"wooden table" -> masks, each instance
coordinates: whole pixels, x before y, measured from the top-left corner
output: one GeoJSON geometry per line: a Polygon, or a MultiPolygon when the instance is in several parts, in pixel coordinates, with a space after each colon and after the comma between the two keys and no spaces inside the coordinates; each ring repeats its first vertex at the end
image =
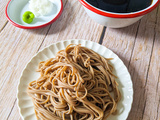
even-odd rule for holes
{"type": "Polygon", "coordinates": [[[86,13],[80,3],[76,0],[63,0],[64,8],[63,12],[59,19],[52,24],[42,29],[28,30],[21,29],[14,26],[9,22],[7,21],[4,10],[8,1],[6,0],[0,0],[0,16],[1,14],[0,23],[0,87],[0,120],[16,120],[21,119],[20,116],[17,103],[17,89],[18,83],[21,73],[25,66],[29,61],[38,51],[51,44],[57,41],[60,41],[68,39],[84,39],[93,41],[101,44],[112,50],[114,52],[119,56],[128,68],[132,78],[134,90],[134,99],[132,108],[128,118],[128,120],[160,120],[160,6],[156,9],[144,17],[136,23],[128,27],[119,29],[113,29],[101,26],[93,21],[86,13]]]}

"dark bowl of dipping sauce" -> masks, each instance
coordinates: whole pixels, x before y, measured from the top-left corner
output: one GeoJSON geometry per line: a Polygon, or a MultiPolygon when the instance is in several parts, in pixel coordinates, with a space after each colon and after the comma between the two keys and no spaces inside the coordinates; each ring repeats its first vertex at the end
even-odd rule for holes
{"type": "Polygon", "coordinates": [[[119,28],[128,26],[136,22],[140,19],[146,14],[150,12],[156,8],[159,5],[160,1],[160,0],[79,0],[79,1],[83,6],[87,13],[93,20],[102,25],[105,26],[113,28],[119,28]]]}

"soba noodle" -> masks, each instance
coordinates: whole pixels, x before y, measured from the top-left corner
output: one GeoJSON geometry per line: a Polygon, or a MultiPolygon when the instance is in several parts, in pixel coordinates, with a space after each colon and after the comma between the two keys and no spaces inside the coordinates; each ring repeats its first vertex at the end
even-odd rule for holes
{"type": "Polygon", "coordinates": [[[30,82],[28,88],[27,92],[32,98],[34,105],[36,115],[37,119],[46,120],[99,120],[106,119],[110,115],[116,112],[117,104],[121,97],[118,89],[118,85],[115,79],[116,76],[112,73],[113,68],[108,61],[112,59],[107,59],[101,56],[94,51],[80,45],[69,45],[63,50],[59,51],[56,55],[56,57],[39,63],[38,71],[39,71],[41,75],[37,80],[30,82]]]}

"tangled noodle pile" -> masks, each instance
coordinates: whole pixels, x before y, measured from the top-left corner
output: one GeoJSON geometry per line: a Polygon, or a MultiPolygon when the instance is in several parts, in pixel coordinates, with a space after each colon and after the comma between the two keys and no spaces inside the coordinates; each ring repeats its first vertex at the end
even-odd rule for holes
{"type": "Polygon", "coordinates": [[[30,82],[28,88],[27,92],[32,98],[34,105],[37,119],[46,120],[79,120],[101,120],[107,118],[111,114],[115,112],[117,107],[117,104],[121,97],[120,93],[118,89],[118,85],[115,79],[116,76],[112,74],[113,67],[108,63],[110,59],[106,59],[95,52],[94,51],[80,45],[69,45],[63,50],[59,51],[56,55],[56,57],[39,63],[38,71],[39,71],[41,75],[37,80],[30,82]]]}

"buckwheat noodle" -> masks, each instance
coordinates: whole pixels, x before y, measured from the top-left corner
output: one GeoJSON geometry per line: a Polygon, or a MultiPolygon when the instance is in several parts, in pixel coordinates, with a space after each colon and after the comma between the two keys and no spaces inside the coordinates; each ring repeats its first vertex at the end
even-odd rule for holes
{"type": "Polygon", "coordinates": [[[106,119],[110,115],[116,112],[117,104],[121,97],[120,93],[118,89],[118,85],[114,78],[116,77],[113,73],[113,68],[108,61],[112,59],[107,59],[101,56],[94,51],[80,45],[74,45],[70,44],[63,50],[61,50],[57,53],[55,58],[52,58],[45,61],[40,62],[38,69],[41,75],[38,79],[29,83],[27,92],[32,98],[34,104],[35,112],[37,119],[46,120],[99,120],[106,119]]]}

